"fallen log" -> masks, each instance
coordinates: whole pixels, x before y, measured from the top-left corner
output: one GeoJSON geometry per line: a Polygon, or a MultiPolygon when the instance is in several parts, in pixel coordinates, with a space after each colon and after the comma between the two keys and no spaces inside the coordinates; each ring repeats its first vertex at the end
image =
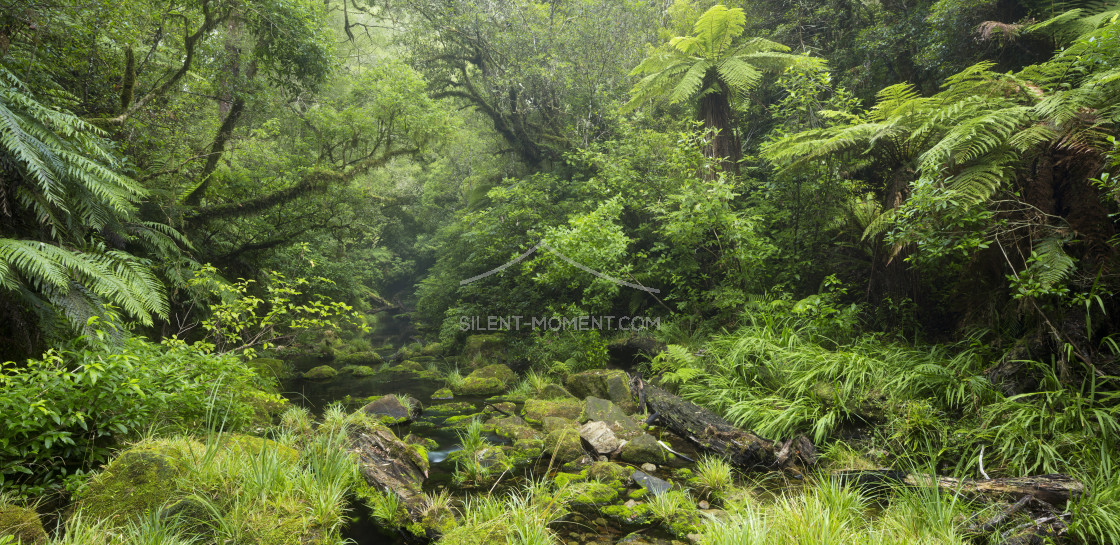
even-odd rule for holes
{"type": "Polygon", "coordinates": [[[990,501],[1017,501],[1026,495],[1053,506],[1062,507],[1067,501],[1080,497],[1084,492],[1084,485],[1072,477],[1062,474],[1051,474],[1035,476],[981,480],[967,479],[907,473],[888,469],[870,470],[839,471],[832,474],[834,478],[862,487],[900,485],[912,487],[928,487],[933,486],[969,497],[986,499],[990,501]]]}
{"type": "Polygon", "coordinates": [[[814,464],[817,456],[812,444],[803,436],[783,441],[772,441],[736,427],[713,412],[681,398],[645,381],[639,375],[632,378],[632,393],[638,397],[640,408],[656,415],[655,420],[665,428],[690,441],[700,449],[723,456],[733,465],[743,468],[773,469],[787,467],[798,463],[814,464]]]}

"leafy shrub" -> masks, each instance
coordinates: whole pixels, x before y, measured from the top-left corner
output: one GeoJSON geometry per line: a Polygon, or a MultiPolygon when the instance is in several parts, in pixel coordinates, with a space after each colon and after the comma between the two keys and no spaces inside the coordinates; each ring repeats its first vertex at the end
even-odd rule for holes
{"type": "Polygon", "coordinates": [[[105,460],[115,444],[161,427],[163,432],[204,428],[246,429],[283,404],[281,398],[273,392],[273,382],[257,375],[236,356],[209,354],[207,344],[188,345],[173,339],[157,344],[139,337],[120,337],[101,328],[96,319],[89,320],[95,332],[20,365],[10,361],[0,366],[0,418],[5,424],[0,431],[0,485],[17,487],[30,494],[60,478],[74,475],[105,460]]]}

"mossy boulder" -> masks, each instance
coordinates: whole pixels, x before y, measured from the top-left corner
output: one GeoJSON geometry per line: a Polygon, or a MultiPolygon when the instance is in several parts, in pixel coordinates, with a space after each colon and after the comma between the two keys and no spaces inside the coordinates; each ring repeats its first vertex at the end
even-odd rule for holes
{"type": "Polygon", "coordinates": [[[595,397],[589,397],[583,402],[584,417],[589,421],[601,421],[607,424],[617,436],[623,439],[629,439],[642,433],[641,427],[635,419],[624,412],[612,401],[595,397]]]}
{"type": "Polygon", "coordinates": [[[373,367],[358,365],[346,365],[339,370],[340,373],[348,373],[355,377],[362,378],[376,376],[379,370],[373,367]]]}
{"type": "Polygon", "coordinates": [[[431,399],[436,400],[449,400],[454,398],[454,394],[450,388],[442,388],[437,390],[431,395],[431,399]]]}
{"type": "Polygon", "coordinates": [[[574,419],[559,417],[547,416],[542,419],[542,429],[546,434],[561,429],[578,429],[579,425],[574,419]]]}
{"type": "Polygon", "coordinates": [[[541,455],[552,460],[557,463],[565,463],[574,461],[583,457],[584,453],[577,429],[563,429],[554,431],[546,435],[544,441],[544,451],[541,455]]]}
{"type": "Polygon", "coordinates": [[[425,345],[421,350],[421,354],[425,356],[437,356],[443,353],[443,346],[440,342],[436,342],[425,345]]]}
{"type": "Polygon", "coordinates": [[[247,457],[256,459],[267,453],[275,452],[279,456],[286,461],[294,463],[300,459],[300,453],[291,447],[284,445],[272,440],[254,436],[239,434],[223,434],[219,441],[219,446],[242,454],[247,457]]]}
{"type": "MultiPolygon", "coordinates": [[[[180,452],[170,450],[160,445],[134,447],[122,453],[107,466],[104,471],[94,477],[86,490],[80,494],[75,505],[85,519],[104,521],[109,527],[121,527],[138,520],[146,513],[158,511],[179,493],[178,480],[185,469],[179,457],[180,452]]],[[[204,452],[205,446],[197,444],[198,452],[204,452]]]]}
{"type": "Polygon", "coordinates": [[[493,429],[497,435],[511,440],[524,439],[541,439],[541,434],[527,425],[522,418],[515,416],[499,418],[495,417],[486,422],[486,426],[493,429]]]}
{"type": "MultiPolygon", "coordinates": [[[[606,517],[627,525],[643,525],[649,523],[653,518],[653,512],[648,503],[630,500],[621,505],[612,505],[601,508],[601,513],[606,517]]],[[[626,543],[634,543],[629,541],[626,543]]]]}
{"type": "Polygon", "coordinates": [[[632,398],[629,386],[629,377],[623,370],[596,369],[569,375],[565,381],[566,388],[578,398],[595,397],[609,400],[620,406],[625,412],[634,412],[636,405],[632,398]]]}
{"type": "Polygon", "coordinates": [[[454,402],[450,403],[444,403],[432,405],[426,408],[425,407],[424,416],[443,416],[467,414],[476,412],[476,408],[474,404],[467,402],[454,402]]]}
{"type": "Polygon", "coordinates": [[[546,400],[530,399],[525,402],[522,412],[527,422],[537,425],[542,425],[545,417],[560,417],[575,420],[579,420],[583,411],[583,407],[579,401],[574,399],[566,399],[546,400]]]}
{"type": "Polygon", "coordinates": [[[275,358],[268,358],[262,357],[248,361],[246,365],[260,375],[266,377],[273,377],[279,380],[284,380],[292,377],[294,372],[290,364],[282,360],[275,358]]]}
{"type": "Polygon", "coordinates": [[[310,380],[329,380],[335,378],[339,371],[328,365],[322,365],[312,368],[303,374],[303,378],[310,380]]]}
{"type": "Polygon", "coordinates": [[[615,463],[609,462],[593,462],[587,469],[588,478],[611,485],[616,488],[620,488],[625,489],[626,485],[629,481],[633,470],[615,463]]]}
{"type": "Polygon", "coordinates": [[[475,396],[485,396],[497,394],[506,391],[516,378],[516,374],[507,366],[499,364],[493,364],[475,370],[452,389],[456,395],[475,396]]]}
{"type": "Polygon", "coordinates": [[[605,505],[613,503],[619,496],[618,490],[610,485],[594,481],[590,481],[572,485],[570,492],[572,494],[570,502],[574,505],[605,505]]]}
{"type": "Polygon", "coordinates": [[[667,463],[672,455],[663,448],[658,442],[656,438],[648,434],[643,434],[629,441],[621,447],[619,458],[624,461],[629,463],[638,465],[646,463],[650,463],[659,465],[667,463]]]}
{"type": "Polygon", "coordinates": [[[512,445],[507,448],[507,453],[515,465],[523,465],[540,458],[544,450],[544,443],[542,439],[516,439],[512,445]]]}
{"type": "Polygon", "coordinates": [[[381,364],[383,360],[382,356],[376,352],[370,351],[362,351],[336,357],[335,362],[340,365],[345,366],[349,365],[360,366],[373,366],[381,364]]]}
{"type": "Polygon", "coordinates": [[[389,368],[391,371],[401,373],[419,373],[426,370],[422,364],[412,360],[406,360],[389,368]]]}
{"type": "Polygon", "coordinates": [[[548,383],[540,390],[539,397],[543,399],[562,399],[573,398],[575,397],[569,391],[559,384],[548,383]]]}
{"type": "Polygon", "coordinates": [[[0,504],[0,536],[13,536],[17,542],[23,545],[47,545],[48,537],[38,514],[34,510],[10,504],[0,504]]]}
{"type": "Polygon", "coordinates": [[[420,402],[408,396],[384,395],[372,400],[361,409],[364,413],[387,425],[397,425],[412,422],[421,414],[421,407],[420,402]]]}

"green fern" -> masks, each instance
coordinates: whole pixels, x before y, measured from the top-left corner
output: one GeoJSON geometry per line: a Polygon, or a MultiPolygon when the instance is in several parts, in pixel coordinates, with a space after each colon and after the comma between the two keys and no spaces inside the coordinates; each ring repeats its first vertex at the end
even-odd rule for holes
{"type": "Polygon", "coordinates": [[[9,166],[3,174],[0,208],[30,227],[19,230],[11,227],[0,233],[0,287],[32,306],[64,316],[72,325],[82,327],[91,315],[108,313],[107,303],[145,324],[152,324],[152,316],[167,316],[168,307],[163,287],[152,271],[150,263],[127,252],[108,247],[105,238],[139,245],[162,255],[175,255],[186,242],[173,228],[160,224],[136,220],[137,205],[147,192],[134,181],[119,173],[120,161],[106,141],[102,132],[70,113],[46,106],[35,99],[15,75],[0,65],[0,162],[9,166]]]}
{"type": "Polygon", "coordinates": [[[651,100],[667,99],[669,103],[687,102],[709,93],[723,93],[725,89],[733,93],[742,93],[758,86],[764,72],[777,73],[791,66],[819,66],[823,60],[788,53],[789,47],[761,38],[744,40],[735,46],[734,41],[744,32],[745,15],[742,9],[716,5],[703,14],[694,26],[693,36],[678,36],[648,57],[632,70],[631,75],[643,75],[632,91],[632,97],[622,109],[628,112],[651,100]]]}

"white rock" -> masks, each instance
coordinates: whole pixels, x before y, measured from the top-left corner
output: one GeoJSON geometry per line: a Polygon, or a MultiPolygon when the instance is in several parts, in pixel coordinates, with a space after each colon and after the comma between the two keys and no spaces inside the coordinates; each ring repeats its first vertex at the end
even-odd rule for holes
{"type": "Polygon", "coordinates": [[[585,442],[591,446],[594,451],[600,454],[607,454],[612,452],[619,448],[620,442],[616,435],[605,422],[599,421],[592,421],[585,424],[579,431],[581,437],[585,442]]]}

